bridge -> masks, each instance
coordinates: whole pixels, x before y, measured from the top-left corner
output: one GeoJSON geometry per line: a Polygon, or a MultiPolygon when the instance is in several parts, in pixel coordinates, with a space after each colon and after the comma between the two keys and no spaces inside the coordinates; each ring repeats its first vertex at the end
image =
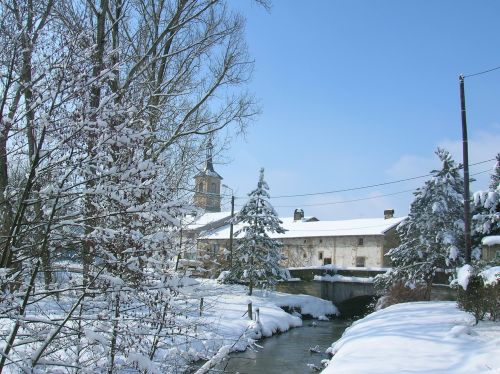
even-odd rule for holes
{"type": "MultiPolygon", "coordinates": [[[[333,267],[318,267],[316,268],[307,268],[289,269],[290,277],[290,281],[277,284],[277,290],[283,292],[294,294],[305,294],[315,296],[323,299],[332,301],[337,307],[342,315],[347,318],[353,317],[365,314],[370,304],[376,301],[377,298],[373,283],[373,279],[376,275],[385,273],[388,269],[352,268],[337,269],[333,267]]],[[[439,285],[437,284],[432,287],[431,299],[436,300],[455,300],[455,293],[446,285],[439,285]]]]}

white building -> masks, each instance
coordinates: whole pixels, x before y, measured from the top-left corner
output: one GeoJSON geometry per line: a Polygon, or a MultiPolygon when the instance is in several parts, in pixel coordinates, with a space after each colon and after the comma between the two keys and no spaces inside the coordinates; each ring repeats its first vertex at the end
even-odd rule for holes
{"type": "MultiPolygon", "coordinates": [[[[395,228],[403,221],[404,217],[394,218],[392,210],[385,211],[383,218],[360,219],[329,221],[320,221],[313,217],[304,219],[302,211],[298,210],[302,215],[296,213],[294,217],[282,218],[283,226],[287,231],[283,234],[270,234],[274,238],[280,239],[283,244],[283,253],[285,257],[283,265],[289,267],[315,266],[329,264],[350,267],[387,267],[391,265],[389,259],[383,255],[391,248],[398,246],[399,240],[395,228]]],[[[199,237],[198,242],[198,248],[209,249],[208,253],[219,263],[223,262],[228,252],[230,233],[229,226],[223,226],[199,237]]],[[[238,232],[239,226],[234,226],[234,232],[238,232]]]]}

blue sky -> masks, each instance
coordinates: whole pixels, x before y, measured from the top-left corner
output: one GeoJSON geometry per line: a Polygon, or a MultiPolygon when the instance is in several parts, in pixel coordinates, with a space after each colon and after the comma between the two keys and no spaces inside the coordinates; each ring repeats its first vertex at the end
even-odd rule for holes
{"type": "MultiPolygon", "coordinates": [[[[250,1],[238,0],[237,5],[247,19],[246,37],[250,53],[255,60],[255,70],[249,88],[259,100],[263,112],[249,128],[246,136],[235,140],[216,168],[237,196],[243,196],[256,186],[259,168],[264,167],[272,196],[321,192],[376,184],[426,174],[437,165],[434,153],[437,146],[443,146],[452,152],[456,160],[461,161],[461,127],[458,77],[460,73],[469,74],[500,66],[500,1],[471,1],[449,0],[432,1],[346,0],[274,0],[270,14],[250,1]]],[[[382,216],[383,208],[395,208],[397,216],[406,215],[412,199],[412,190],[424,183],[425,178],[413,181],[342,193],[271,200],[281,216],[291,216],[294,207],[303,207],[307,215],[315,215],[321,219],[341,219],[382,216]]],[[[465,79],[470,143],[471,163],[493,158],[500,150],[500,69],[492,73],[465,79]]],[[[488,173],[478,174],[472,190],[484,188],[488,179],[488,173]]],[[[471,167],[471,173],[484,171],[493,166],[492,162],[471,167]]]]}

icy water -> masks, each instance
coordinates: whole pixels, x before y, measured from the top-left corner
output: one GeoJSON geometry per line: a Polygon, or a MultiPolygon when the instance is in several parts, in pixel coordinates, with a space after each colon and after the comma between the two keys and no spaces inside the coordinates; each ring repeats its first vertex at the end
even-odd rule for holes
{"type": "Polygon", "coordinates": [[[330,358],[324,352],[333,342],[340,338],[349,323],[341,320],[325,321],[305,320],[302,327],[294,328],[285,333],[266,338],[257,343],[264,348],[248,349],[244,352],[231,354],[229,361],[215,368],[214,372],[249,374],[302,374],[315,372],[306,365],[313,364],[321,367],[321,360],[330,358]],[[308,349],[317,345],[321,353],[313,353],[308,349]]]}

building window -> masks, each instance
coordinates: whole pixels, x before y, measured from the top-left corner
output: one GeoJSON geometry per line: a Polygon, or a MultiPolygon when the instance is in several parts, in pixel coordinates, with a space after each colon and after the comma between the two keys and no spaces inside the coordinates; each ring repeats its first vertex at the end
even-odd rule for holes
{"type": "Polygon", "coordinates": [[[216,185],[215,183],[211,183],[211,185],[210,192],[215,193],[216,191],[216,185]]]}
{"type": "Polygon", "coordinates": [[[203,183],[201,182],[199,183],[198,184],[198,190],[199,192],[203,192],[203,183]]]}
{"type": "Polygon", "coordinates": [[[216,257],[217,253],[218,253],[220,248],[219,244],[212,244],[212,253],[213,257],[216,257]]]}
{"type": "Polygon", "coordinates": [[[363,256],[360,256],[356,257],[356,267],[365,267],[365,257],[363,256]]]}
{"type": "Polygon", "coordinates": [[[330,258],[324,258],[323,261],[323,265],[330,265],[332,263],[332,259],[330,258]]]}
{"type": "Polygon", "coordinates": [[[321,250],[318,254],[318,259],[321,260],[323,259],[323,253],[321,250]]]}
{"type": "Polygon", "coordinates": [[[358,246],[363,246],[364,244],[364,239],[362,238],[358,238],[358,246]]]}

